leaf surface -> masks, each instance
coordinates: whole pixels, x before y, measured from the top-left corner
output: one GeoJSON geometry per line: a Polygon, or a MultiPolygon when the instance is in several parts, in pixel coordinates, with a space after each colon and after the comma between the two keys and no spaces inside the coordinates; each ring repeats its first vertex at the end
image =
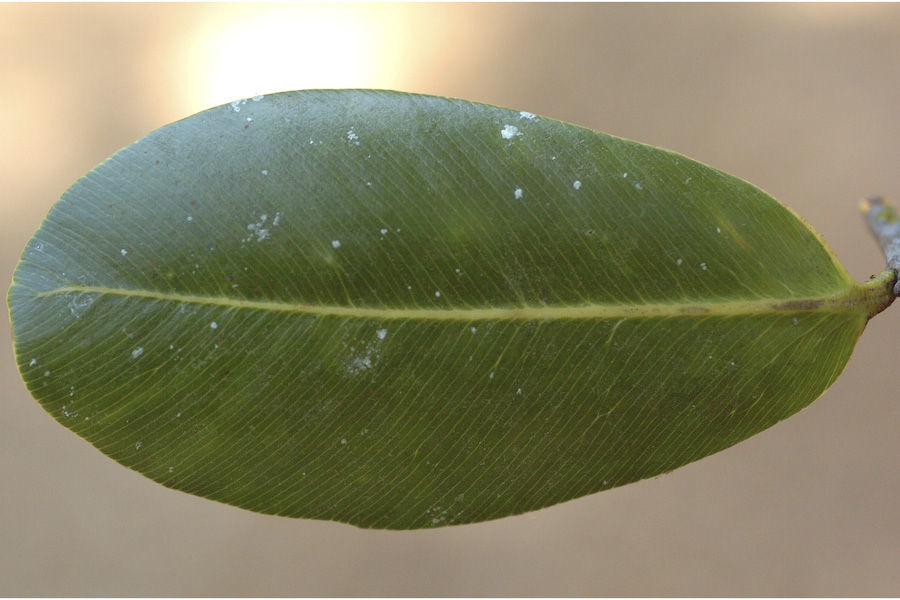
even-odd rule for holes
{"type": "Polygon", "coordinates": [[[8,297],[19,369],[30,391],[52,416],[112,458],[167,486],[260,512],[386,528],[417,528],[478,521],[520,513],[663,473],[732,445],[791,415],[820,395],[841,372],[868,318],[890,302],[891,271],[864,285],[854,283],[814,231],[783,206],[743,181],[673,153],[525,113],[457,100],[382,91],[304,91],[237,101],[166,126],[112,156],[69,189],[27,245],[8,297]]]}

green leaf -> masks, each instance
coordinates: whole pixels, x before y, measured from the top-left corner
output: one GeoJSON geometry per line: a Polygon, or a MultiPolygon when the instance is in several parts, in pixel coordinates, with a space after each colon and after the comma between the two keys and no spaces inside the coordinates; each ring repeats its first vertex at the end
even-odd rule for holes
{"type": "Polygon", "coordinates": [[[802,409],[836,380],[868,318],[891,302],[892,271],[862,285],[854,283],[814,231],[769,196],[739,179],[669,152],[532,115],[464,101],[383,91],[303,91],[236,101],[164,127],[116,154],[71,186],[23,252],[9,296],[18,365],[29,390],[53,417],[114,459],[169,487],[261,512],[387,528],[418,528],[486,520],[529,511],[666,472],[733,445],[802,409]]]}

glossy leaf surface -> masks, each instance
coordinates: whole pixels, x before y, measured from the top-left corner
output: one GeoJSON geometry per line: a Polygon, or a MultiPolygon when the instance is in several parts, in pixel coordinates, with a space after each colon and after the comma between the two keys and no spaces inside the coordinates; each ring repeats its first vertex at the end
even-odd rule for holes
{"type": "Polygon", "coordinates": [[[416,528],[485,520],[528,511],[662,473],[725,448],[804,408],[837,378],[868,318],[889,302],[890,272],[865,285],[855,284],[814,232],[788,210],[749,184],[678,155],[533,115],[457,100],[379,91],[308,91],[254,98],[209,110],[156,131],[98,166],[64,195],[26,248],[9,295],[19,369],[30,391],[53,417],[116,460],[169,487],[262,512],[387,528],[416,528]]]}

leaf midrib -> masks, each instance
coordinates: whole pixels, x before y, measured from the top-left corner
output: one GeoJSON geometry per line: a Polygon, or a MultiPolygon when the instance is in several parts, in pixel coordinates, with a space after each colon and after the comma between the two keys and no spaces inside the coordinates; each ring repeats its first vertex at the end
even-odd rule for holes
{"type": "Polygon", "coordinates": [[[35,297],[47,297],[72,294],[91,294],[145,299],[154,301],[215,306],[232,309],[380,320],[469,321],[522,321],[579,320],[654,317],[696,317],[754,315],[811,312],[826,313],[845,312],[864,312],[870,316],[882,309],[884,283],[893,273],[886,271],[865,284],[853,284],[841,293],[805,298],[778,298],[708,302],[679,302],[632,304],[598,304],[491,307],[439,308],[406,307],[388,308],[330,305],[240,299],[221,296],[205,296],[146,290],[80,285],[72,285],[36,292],[35,297]]]}

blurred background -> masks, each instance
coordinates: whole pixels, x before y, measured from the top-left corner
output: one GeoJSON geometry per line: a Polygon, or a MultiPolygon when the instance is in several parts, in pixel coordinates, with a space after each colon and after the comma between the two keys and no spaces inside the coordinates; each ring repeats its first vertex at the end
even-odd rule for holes
{"type": "MultiPolygon", "coordinates": [[[[328,87],[376,87],[459,97],[524,110],[681,152],[752,182],[800,213],[824,236],[855,278],[862,280],[882,269],[885,261],[858,214],[857,199],[878,192],[900,201],[900,5],[715,5],[369,4],[0,5],[0,131],[0,280],[8,282],[25,243],[64,189],[110,154],[164,124],[234,99],[283,90],[328,87]]],[[[810,408],[752,439],[670,474],[533,513],[492,522],[417,532],[366,531],[339,524],[259,515],[166,489],[106,458],[56,422],[32,400],[17,375],[7,323],[0,334],[0,595],[214,595],[366,595],[863,596],[900,594],[900,404],[896,384],[900,308],[872,320],[841,379],[810,408]]]]}

